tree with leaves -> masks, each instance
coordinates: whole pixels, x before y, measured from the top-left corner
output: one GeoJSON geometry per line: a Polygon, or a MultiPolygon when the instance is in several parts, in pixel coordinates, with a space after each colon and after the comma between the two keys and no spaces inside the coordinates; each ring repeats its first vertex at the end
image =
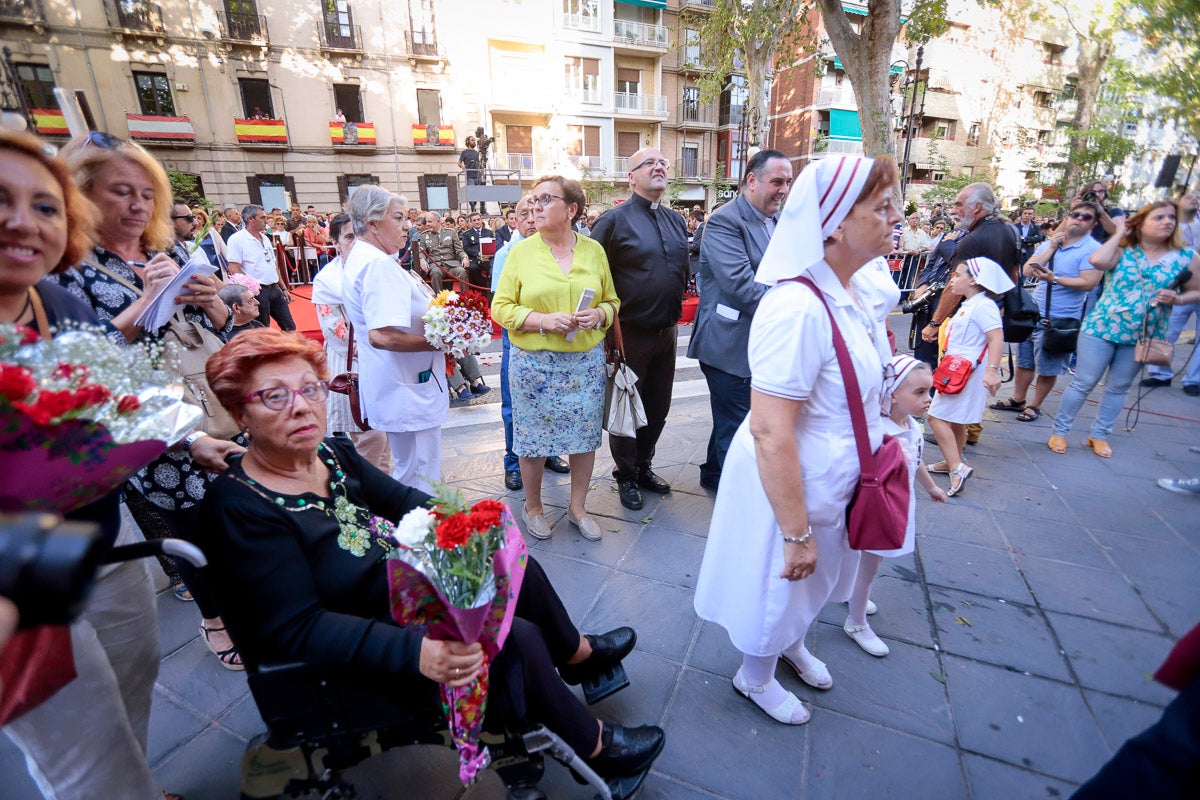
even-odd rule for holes
{"type": "Polygon", "coordinates": [[[1200,76],[1200,0],[1130,0],[1131,4],[1145,15],[1139,27],[1146,42],[1155,52],[1157,64],[1152,73],[1145,76],[1146,85],[1175,106],[1171,116],[1193,138],[1200,139],[1200,102],[1197,98],[1196,84],[1200,76]]]}
{"type": "Polygon", "coordinates": [[[711,13],[705,18],[699,29],[701,53],[705,68],[712,70],[697,80],[703,102],[711,102],[727,88],[733,75],[744,74],[747,80],[747,103],[742,113],[748,115],[747,131],[750,144],[763,145],[762,133],[768,117],[767,82],[777,70],[791,65],[799,54],[811,47],[813,38],[808,29],[806,13],[811,6],[810,0],[714,0],[711,13]]]}

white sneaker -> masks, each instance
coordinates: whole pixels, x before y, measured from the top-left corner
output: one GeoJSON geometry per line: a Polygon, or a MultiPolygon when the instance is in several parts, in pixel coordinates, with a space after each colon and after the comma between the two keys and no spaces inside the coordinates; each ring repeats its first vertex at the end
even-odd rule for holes
{"type": "Polygon", "coordinates": [[[1200,495],[1200,478],[1182,479],[1174,479],[1162,478],[1157,481],[1158,486],[1169,491],[1182,494],[1195,494],[1200,495]]]}
{"type": "Polygon", "coordinates": [[[852,625],[848,619],[842,629],[866,652],[872,656],[881,657],[888,655],[890,651],[888,647],[873,631],[869,625],[852,625]]]}

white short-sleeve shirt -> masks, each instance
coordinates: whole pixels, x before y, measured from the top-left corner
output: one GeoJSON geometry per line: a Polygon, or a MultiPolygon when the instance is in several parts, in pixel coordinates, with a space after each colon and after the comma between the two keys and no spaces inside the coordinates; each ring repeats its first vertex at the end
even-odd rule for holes
{"type": "Polygon", "coordinates": [[[279,279],[276,263],[274,243],[266,233],[256,236],[243,228],[232,235],[227,244],[227,261],[240,263],[244,272],[259,283],[264,285],[277,283],[279,279]]]}

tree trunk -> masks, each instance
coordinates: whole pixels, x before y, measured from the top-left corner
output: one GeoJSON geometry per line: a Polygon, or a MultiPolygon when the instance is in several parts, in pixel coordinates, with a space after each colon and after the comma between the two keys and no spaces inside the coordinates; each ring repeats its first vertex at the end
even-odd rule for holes
{"type": "MultiPolygon", "coordinates": [[[[1078,75],[1077,92],[1077,105],[1072,122],[1072,129],[1078,133],[1090,130],[1101,85],[1101,78],[1106,64],[1114,49],[1111,27],[1105,36],[1089,36],[1077,31],[1079,50],[1076,65],[1078,75]]],[[[1069,143],[1068,158],[1063,180],[1063,197],[1079,188],[1084,166],[1078,162],[1078,154],[1086,149],[1087,143],[1084,136],[1072,136],[1069,143]]]]}
{"type": "Polygon", "coordinates": [[[864,155],[871,156],[889,153],[890,125],[889,71],[893,43],[897,40],[901,28],[899,0],[883,0],[871,3],[859,34],[855,34],[839,0],[817,0],[826,32],[855,92],[863,138],[864,155]]]}

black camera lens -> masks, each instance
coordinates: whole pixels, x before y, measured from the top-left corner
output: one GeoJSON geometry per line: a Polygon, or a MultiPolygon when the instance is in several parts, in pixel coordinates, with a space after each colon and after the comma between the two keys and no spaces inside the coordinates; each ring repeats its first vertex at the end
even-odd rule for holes
{"type": "Polygon", "coordinates": [[[21,628],[42,624],[66,624],[72,621],[83,608],[103,550],[98,526],[92,523],[66,522],[51,514],[27,514],[23,515],[0,515],[0,594],[12,600],[18,606],[21,628]]]}

